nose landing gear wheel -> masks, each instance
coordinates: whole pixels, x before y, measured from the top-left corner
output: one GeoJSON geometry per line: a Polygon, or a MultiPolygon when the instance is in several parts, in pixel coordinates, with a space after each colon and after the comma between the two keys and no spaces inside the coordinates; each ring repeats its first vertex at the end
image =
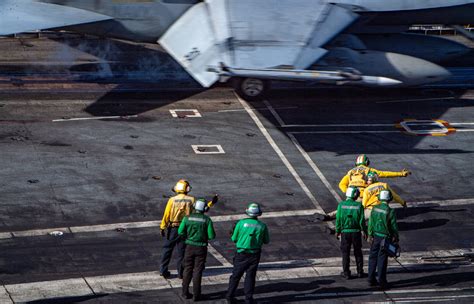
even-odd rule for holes
{"type": "Polygon", "coordinates": [[[260,79],[250,78],[234,78],[233,81],[233,86],[237,94],[242,98],[249,101],[261,100],[268,91],[269,87],[269,81],[260,79]]]}

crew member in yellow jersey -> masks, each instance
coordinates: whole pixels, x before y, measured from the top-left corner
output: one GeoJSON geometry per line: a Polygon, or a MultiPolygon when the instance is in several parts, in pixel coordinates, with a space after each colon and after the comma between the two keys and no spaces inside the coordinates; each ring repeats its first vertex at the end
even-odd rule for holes
{"type": "MultiPolygon", "coordinates": [[[[339,184],[340,190],[344,193],[346,193],[348,186],[355,187],[359,188],[360,195],[358,201],[362,203],[365,188],[367,187],[367,176],[369,172],[375,172],[379,177],[383,178],[406,177],[412,173],[408,170],[404,169],[400,172],[382,171],[369,167],[370,163],[369,158],[364,154],[362,154],[357,157],[355,164],[356,166],[347,172],[347,173],[341,180],[339,184]]],[[[316,219],[325,221],[334,220],[336,216],[336,209],[327,214],[315,213],[314,215],[316,219]]]]}
{"type": "MultiPolygon", "coordinates": [[[[188,181],[184,180],[179,180],[172,190],[177,194],[168,200],[160,226],[160,232],[162,237],[166,237],[164,243],[160,266],[160,275],[166,278],[170,278],[170,274],[168,267],[174,247],[176,246],[178,251],[177,270],[179,279],[183,277],[183,269],[182,262],[184,257],[185,247],[184,240],[178,235],[178,229],[184,217],[190,215],[190,213],[194,211],[195,198],[187,194],[191,191],[191,187],[188,181]]],[[[216,203],[219,197],[216,194],[208,205],[210,207],[216,203]]]]}
{"type": "Polygon", "coordinates": [[[369,158],[364,154],[358,156],[355,163],[356,167],[352,168],[341,180],[339,184],[340,190],[345,194],[349,186],[358,187],[361,195],[360,198],[362,200],[364,191],[367,186],[367,176],[369,172],[375,172],[380,178],[384,178],[405,177],[412,173],[408,170],[404,169],[400,172],[382,171],[376,169],[369,166],[370,162],[369,158]]]}
{"type": "Polygon", "coordinates": [[[368,186],[365,188],[364,193],[362,204],[364,208],[365,217],[367,220],[370,216],[373,207],[382,204],[378,197],[380,192],[383,190],[388,190],[390,191],[394,201],[401,205],[405,208],[407,207],[407,203],[392,189],[390,187],[387,183],[379,182],[377,174],[374,172],[369,172],[367,179],[368,186]]]}

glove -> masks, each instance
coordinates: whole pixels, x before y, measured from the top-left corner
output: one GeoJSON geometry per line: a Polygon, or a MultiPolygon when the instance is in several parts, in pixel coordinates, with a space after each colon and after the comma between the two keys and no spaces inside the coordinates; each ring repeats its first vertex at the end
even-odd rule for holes
{"type": "Polygon", "coordinates": [[[411,175],[411,171],[407,170],[408,169],[404,169],[401,171],[404,177],[408,177],[406,176],[411,175]]]}
{"type": "Polygon", "coordinates": [[[218,201],[218,194],[215,194],[212,199],[211,202],[212,203],[208,206],[211,207],[217,203],[218,201]]]}
{"type": "Polygon", "coordinates": [[[362,232],[362,235],[363,239],[367,241],[368,237],[366,233],[364,232],[362,232]]]}
{"type": "Polygon", "coordinates": [[[394,237],[396,236],[392,237],[392,242],[394,243],[398,243],[399,241],[398,237],[394,237]]]}
{"type": "Polygon", "coordinates": [[[164,229],[160,229],[160,233],[161,237],[165,237],[165,233],[166,234],[164,229]]]}
{"type": "Polygon", "coordinates": [[[405,210],[407,207],[407,203],[405,200],[403,205],[402,205],[405,210]]]}
{"type": "Polygon", "coordinates": [[[338,241],[341,237],[341,233],[336,233],[336,238],[338,241]]]}

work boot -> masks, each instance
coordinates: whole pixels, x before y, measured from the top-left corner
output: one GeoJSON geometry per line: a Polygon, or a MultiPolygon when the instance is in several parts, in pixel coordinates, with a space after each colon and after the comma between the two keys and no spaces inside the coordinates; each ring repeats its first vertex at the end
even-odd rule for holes
{"type": "Polygon", "coordinates": [[[351,277],[350,273],[343,272],[342,271],[340,275],[347,280],[351,279],[351,277]]]}
{"type": "Polygon", "coordinates": [[[368,285],[371,287],[377,286],[377,281],[374,279],[369,279],[368,281],[368,285]]]}
{"type": "Polygon", "coordinates": [[[386,290],[390,288],[389,283],[386,281],[381,281],[383,282],[379,282],[379,285],[382,290],[386,290]]]}
{"type": "Polygon", "coordinates": [[[237,303],[237,301],[235,297],[230,298],[226,297],[226,300],[227,304],[233,304],[237,303]]]}
{"type": "Polygon", "coordinates": [[[202,301],[206,298],[202,295],[193,295],[193,301],[196,302],[202,301]]]}
{"type": "Polygon", "coordinates": [[[193,298],[193,295],[188,292],[186,292],[182,294],[182,297],[185,299],[189,299],[193,298]]]}
{"type": "Polygon", "coordinates": [[[160,277],[161,276],[166,279],[169,279],[171,277],[171,273],[168,271],[164,271],[166,272],[160,273],[160,277]]]}
{"type": "Polygon", "coordinates": [[[364,278],[368,276],[363,272],[359,272],[357,275],[358,278],[364,278]]]}

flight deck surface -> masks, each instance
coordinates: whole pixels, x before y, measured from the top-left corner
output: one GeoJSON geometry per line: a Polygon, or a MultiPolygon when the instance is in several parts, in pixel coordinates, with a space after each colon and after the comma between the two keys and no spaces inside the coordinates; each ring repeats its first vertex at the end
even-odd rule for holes
{"type": "MultiPolygon", "coordinates": [[[[255,296],[259,303],[299,302],[304,303],[401,302],[443,302],[472,303],[474,297],[473,270],[474,239],[472,235],[474,206],[473,172],[474,112],[472,90],[432,88],[401,90],[331,89],[295,90],[275,90],[263,101],[249,103],[239,98],[228,88],[174,90],[150,84],[110,84],[46,79],[42,81],[23,75],[13,81],[8,76],[0,84],[0,175],[2,193],[0,219],[0,302],[69,303],[180,303],[180,281],[171,261],[172,279],[164,280],[158,273],[162,241],[158,226],[173,185],[181,178],[189,179],[193,196],[209,198],[217,192],[221,200],[209,213],[215,223],[217,238],[211,242],[203,282],[203,291],[209,303],[223,302],[232,266],[234,247],[229,238],[229,229],[243,215],[247,202],[259,202],[263,209],[262,221],[268,224],[271,240],[263,249],[255,296]],[[317,221],[312,215],[319,210],[332,211],[342,195],[337,184],[361,153],[367,154],[376,169],[396,171],[406,168],[413,172],[409,177],[384,180],[408,203],[408,210],[396,209],[403,252],[398,262],[390,260],[388,279],[393,285],[387,292],[368,287],[365,279],[346,280],[340,277],[341,261],[338,240],[328,232],[329,223],[317,221]]],[[[364,242],[363,251],[367,267],[368,244],[364,242]]]]}

